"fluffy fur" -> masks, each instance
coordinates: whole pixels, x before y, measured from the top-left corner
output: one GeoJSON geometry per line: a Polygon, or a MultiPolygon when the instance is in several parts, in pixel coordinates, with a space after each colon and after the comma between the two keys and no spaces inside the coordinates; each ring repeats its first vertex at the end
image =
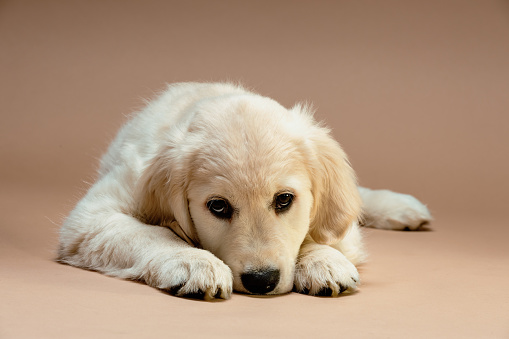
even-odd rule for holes
{"type": "Polygon", "coordinates": [[[360,281],[356,266],[366,258],[358,223],[364,207],[366,226],[413,230],[431,219],[428,210],[416,198],[387,191],[375,191],[357,187],[356,178],[344,152],[326,128],[316,123],[309,108],[301,105],[286,109],[275,101],[230,84],[181,83],[169,86],[165,92],[134,117],[122,128],[102,159],[97,181],[70,214],[61,229],[59,260],[70,265],[99,271],[111,276],[145,281],[150,286],[171,291],[177,295],[202,295],[205,299],[228,298],[233,290],[250,293],[279,294],[295,290],[313,295],[337,295],[346,290],[354,290],[360,281]],[[228,218],[219,218],[210,211],[208,203],[215,198],[229,202],[232,212],[228,218]],[[275,206],[278,195],[285,193],[293,197],[290,207],[283,211],[275,206]]]}

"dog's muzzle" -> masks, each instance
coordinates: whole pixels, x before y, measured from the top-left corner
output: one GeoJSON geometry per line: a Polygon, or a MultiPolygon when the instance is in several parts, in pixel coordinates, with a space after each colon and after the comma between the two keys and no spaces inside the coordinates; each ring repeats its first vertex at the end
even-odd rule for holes
{"type": "Polygon", "coordinates": [[[271,268],[267,268],[265,269],[253,270],[245,272],[241,276],[241,280],[243,285],[250,293],[257,294],[266,294],[274,290],[279,282],[280,278],[280,270],[271,268]]]}

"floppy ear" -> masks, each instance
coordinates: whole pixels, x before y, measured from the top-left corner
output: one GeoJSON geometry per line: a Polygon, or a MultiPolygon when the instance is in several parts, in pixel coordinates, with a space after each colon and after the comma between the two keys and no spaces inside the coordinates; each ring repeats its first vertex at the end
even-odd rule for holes
{"type": "Polygon", "coordinates": [[[314,199],[314,204],[312,210],[309,235],[318,243],[325,244],[333,244],[339,241],[354,222],[358,220],[361,212],[361,201],[357,186],[356,177],[345,153],[340,146],[330,135],[328,130],[314,125],[307,141],[312,150],[311,169],[310,175],[312,183],[312,191],[314,199]]]}
{"type": "Polygon", "coordinates": [[[137,211],[138,217],[148,224],[165,226],[169,227],[180,237],[191,245],[196,246],[198,242],[192,221],[189,212],[186,190],[188,182],[188,174],[185,169],[186,157],[176,155],[177,150],[168,148],[158,154],[144,171],[137,185],[135,197],[137,206],[137,211]]]}

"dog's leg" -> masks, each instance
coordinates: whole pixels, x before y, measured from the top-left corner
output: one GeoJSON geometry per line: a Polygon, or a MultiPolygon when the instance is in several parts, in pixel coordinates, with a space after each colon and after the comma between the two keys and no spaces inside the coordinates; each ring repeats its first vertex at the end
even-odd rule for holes
{"type": "Polygon", "coordinates": [[[432,219],[431,215],[427,207],[413,196],[394,192],[387,190],[372,190],[367,188],[359,187],[359,191],[363,202],[363,226],[385,229],[400,230],[416,230],[429,223],[432,219]]]}
{"type": "MultiPolygon", "coordinates": [[[[308,234],[301,247],[296,265],[296,269],[294,281],[294,288],[296,292],[307,294],[321,296],[337,296],[347,290],[354,290],[359,281],[359,275],[357,270],[353,263],[342,253],[337,249],[327,245],[317,244],[308,234]]],[[[360,246],[358,251],[363,250],[360,246]]]]}
{"type": "Polygon", "coordinates": [[[112,194],[106,194],[94,186],[71,213],[61,229],[59,257],[59,261],[75,266],[96,270],[111,276],[144,281],[150,286],[169,291],[179,296],[195,296],[207,299],[220,298],[229,298],[232,291],[232,274],[229,267],[208,251],[192,247],[177,236],[168,228],[144,224],[134,217],[122,212],[117,199],[112,198],[112,194]]]}

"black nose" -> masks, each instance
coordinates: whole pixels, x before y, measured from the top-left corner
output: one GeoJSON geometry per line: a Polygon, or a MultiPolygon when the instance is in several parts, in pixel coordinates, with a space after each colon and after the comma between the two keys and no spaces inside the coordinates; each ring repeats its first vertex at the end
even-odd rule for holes
{"type": "Polygon", "coordinates": [[[270,292],[274,290],[278,283],[280,278],[280,271],[277,269],[268,268],[270,269],[254,270],[246,272],[241,275],[241,280],[244,287],[250,292],[254,294],[265,294],[270,292]]]}

